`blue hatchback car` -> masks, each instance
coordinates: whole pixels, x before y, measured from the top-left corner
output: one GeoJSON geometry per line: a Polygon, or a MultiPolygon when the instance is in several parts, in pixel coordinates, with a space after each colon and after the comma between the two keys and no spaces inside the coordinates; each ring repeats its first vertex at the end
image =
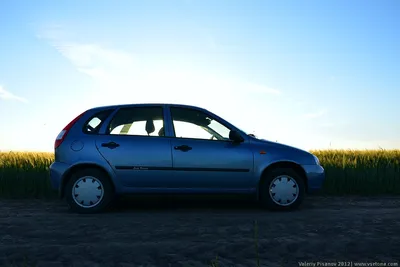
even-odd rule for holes
{"type": "Polygon", "coordinates": [[[239,129],[210,111],[194,106],[171,104],[132,104],[92,108],[82,113],[68,124],[57,137],[55,143],[55,161],[50,167],[51,184],[66,201],[71,210],[80,213],[91,213],[103,211],[110,206],[117,195],[144,193],[193,194],[211,193],[254,194],[262,206],[274,210],[285,210],[298,208],[306,194],[321,188],[325,179],[324,170],[317,157],[310,153],[293,147],[260,139],[239,129]]]}

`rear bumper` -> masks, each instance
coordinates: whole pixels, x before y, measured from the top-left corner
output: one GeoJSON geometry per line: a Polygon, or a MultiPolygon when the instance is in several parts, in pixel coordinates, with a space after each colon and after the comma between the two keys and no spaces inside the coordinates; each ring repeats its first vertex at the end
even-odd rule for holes
{"type": "Polygon", "coordinates": [[[50,180],[52,188],[60,193],[62,179],[65,172],[69,169],[70,165],[64,163],[58,162],[54,162],[50,165],[49,169],[50,175],[50,180]]]}
{"type": "Polygon", "coordinates": [[[310,193],[315,193],[319,191],[323,188],[323,186],[325,179],[325,171],[323,167],[319,165],[304,165],[302,166],[305,171],[307,177],[308,185],[307,192],[310,193]]]}

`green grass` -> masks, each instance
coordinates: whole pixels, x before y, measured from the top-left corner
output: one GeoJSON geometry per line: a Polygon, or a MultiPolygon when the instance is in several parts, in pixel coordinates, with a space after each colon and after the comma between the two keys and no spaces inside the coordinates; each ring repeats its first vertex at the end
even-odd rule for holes
{"type": "MultiPolygon", "coordinates": [[[[400,150],[365,150],[361,151],[343,150],[320,150],[318,151],[310,151],[320,158],[319,159],[326,171],[327,178],[323,189],[323,193],[329,195],[371,195],[394,194],[400,195],[400,150]]],[[[53,153],[15,152],[0,152],[0,197],[15,198],[52,198],[56,196],[55,192],[51,190],[48,169],[54,158],[53,153]]]]}
{"type": "Polygon", "coordinates": [[[13,198],[52,198],[56,196],[55,192],[51,190],[48,170],[50,165],[54,159],[54,155],[51,153],[16,152],[15,152],[0,152],[0,197],[13,198]]]}
{"type": "Polygon", "coordinates": [[[311,151],[319,158],[322,165],[326,171],[326,181],[324,185],[324,193],[331,195],[372,195],[395,194],[400,194],[400,150],[366,150],[362,151],[342,150],[325,150],[320,151],[311,151]]]}

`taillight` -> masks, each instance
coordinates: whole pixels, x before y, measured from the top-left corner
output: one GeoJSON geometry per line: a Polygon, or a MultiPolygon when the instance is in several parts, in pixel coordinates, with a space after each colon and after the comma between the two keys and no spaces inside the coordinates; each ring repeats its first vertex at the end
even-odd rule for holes
{"type": "Polygon", "coordinates": [[[78,120],[83,116],[85,112],[84,112],[78,116],[74,119],[66,126],[64,128],[58,135],[56,138],[54,145],[54,149],[58,148],[64,140],[67,135],[69,131],[78,120]]]}

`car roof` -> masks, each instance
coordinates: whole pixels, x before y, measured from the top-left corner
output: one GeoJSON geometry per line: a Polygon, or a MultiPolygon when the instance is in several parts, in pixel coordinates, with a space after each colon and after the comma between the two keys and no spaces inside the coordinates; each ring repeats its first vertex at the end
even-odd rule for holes
{"type": "Polygon", "coordinates": [[[89,109],[90,110],[101,110],[111,108],[119,108],[136,107],[155,106],[170,106],[186,108],[190,108],[195,109],[209,111],[205,109],[197,106],[181,104],[165,103],[134,103],[132,104],[126,104],[110,105],[100,106],[89,109]]]}

